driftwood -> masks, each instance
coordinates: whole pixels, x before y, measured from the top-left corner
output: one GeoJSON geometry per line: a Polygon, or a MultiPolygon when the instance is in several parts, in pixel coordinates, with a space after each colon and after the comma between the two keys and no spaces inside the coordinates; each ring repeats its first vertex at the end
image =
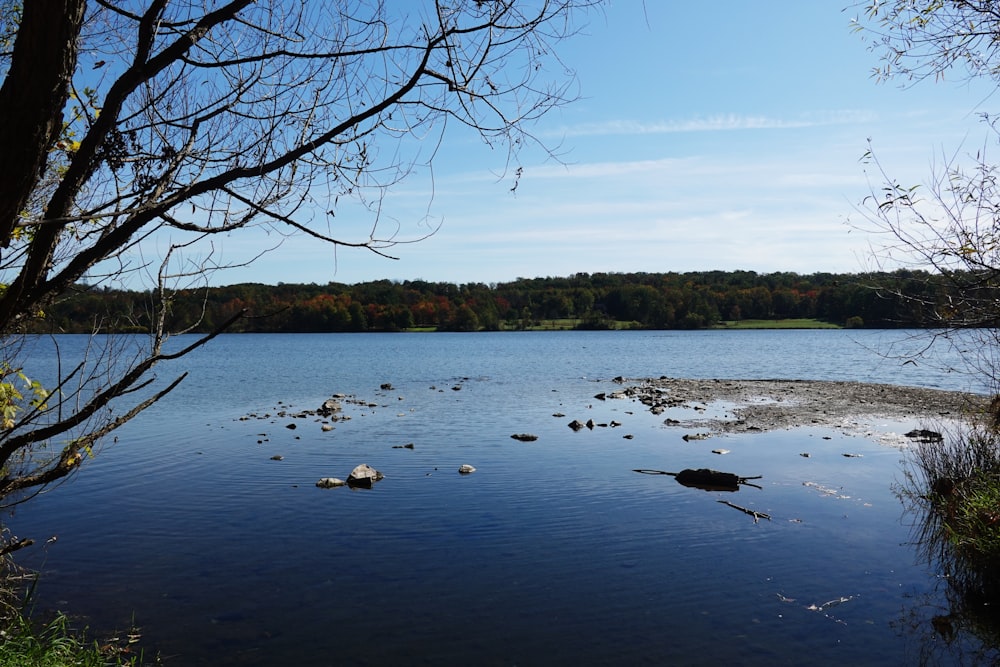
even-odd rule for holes
{"type": "Polygon", "coordinates": [[[769,514],[748,509],[725,500],[719,500],[719,502],[733,508],[741,511],[753,517],[755,523],[757,523],[760,518],[764,518],[770,521],[771,517],[769,514]]]}
{"type": "Polygon", "coordinates": [[[702,468],[703,469],[685,469],[677,473],[648,469],[634,469],[634,471],[643,474],[655,474],[672,476],[683,485],[711,491],[737,491],[741,485],[753,486],[757,488],[763,488],[758,485],[751,483],[747,480],[759,479],[763,476],[744,477],[731,473],[702,468]]]}

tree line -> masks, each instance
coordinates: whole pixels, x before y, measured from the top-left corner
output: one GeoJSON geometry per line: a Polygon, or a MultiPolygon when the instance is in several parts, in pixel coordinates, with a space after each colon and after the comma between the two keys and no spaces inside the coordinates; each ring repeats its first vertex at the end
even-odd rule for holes
{"type": "MultiPolygon", "coordinates": [[[[886,328],[949,325],[942,319],[954,291],[955,277],[901,269],[894,272],[855,274],[756,273],[752,271],[664,273],[579,273],[569,277],[522,278],[497,284],[380,280],[355,284],[244,284],[171,292],[165,319],[169,330],[209,332],[244,308],[251,316],[235,321],[230,332],[281,332],[288,333],[390,331],[424,328],[446,331],[469,331],[531,328],[546,322],[583,329],[634,328],[657,329],[695,329],[712,327],[726,320],[808,318],[848,327],[886,328]]],[[[144,332],[154,325],[156,294],[77,285],[52,304],[33,326],[35,332],[89,333],[93,331],[144,332]]]]}

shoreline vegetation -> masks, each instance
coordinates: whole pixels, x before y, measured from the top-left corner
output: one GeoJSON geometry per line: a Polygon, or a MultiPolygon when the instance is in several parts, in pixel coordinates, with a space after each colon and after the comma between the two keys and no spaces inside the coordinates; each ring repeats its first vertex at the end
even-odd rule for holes
{"type": "MultiPolygon", "coordinates": [[[[492,284],[381,280],[356,284],[246,284],[170,291],[164,315],[168,330],[208,333],[240,312],[248,313],[226,329],[233,333],[279,333],[597,330],[636,329],[660,330],[794,328],[916,328],[947,325],[937,306],[947,304],[955,285],[940,276],[921,271],[901,270],[889,273],[853,274],[756,273],[751,271],[667,273],[578,274],[562,278],[547,277],[492,284]]],[[[60,296],[26,327],[33,333],[93,333],[95,322],[101,332],[144,333],[157,323],[156,295],[80,283],[60,296]]]]}
{"type": "Polygon", "coordinates": [[[158,657],[150,661],[145,658],[142,650],[135,648],[140,636],[135,632],[121,633],[102,642],[89,636],[87,628],[77,628],[65,614],[58,613],[48,622],[37,622],[19,613],[5,622],[0,649],[0,667],[62,667],[70,665],[84,667],[134,666],[161,663],[158,657]]]}
{"type": "MultiPolygon", "coordinates": [[[[714,330],[749,330],[774,329],[795,330],[818,329],[844,329],[844,326],[812,318],[778,318],[771,319],[722,320],[704,328],[714,330]]],[[[542,320],[526,325],[517,324],[498,329],[512,331],[564,331],[585,329],[586,320],[565,318],[561,319],[542,320]]],[[[617,322],[606,328],[618,330],[645,329],[638,321],[630,322],[617,322]]],[[[435,332],[440,330],[435,327],[415,327],[403,330],[407,332],[435,332]]]]}
{"type": "MultiPolygon", "coordinates": [[[[718,330],[770,330],[777,329],[790,330],[843,329],[845,326],[810,318],[782,318],[780,319],[756,319],[720,321],[703,329],[718,330]]],[[[497,331],[566,331],[587,329],[585,320],[568,318],[533,321],[529,324],[514,323],[501,326],[497,331]]],[[[637,330],[646,329],[638,322],[616,322],[606,328],[606,330],[637,330]]],[[[443,331],[436,327],[412,327],[399,331],[409,333],[431,333],[443,331]]]]}

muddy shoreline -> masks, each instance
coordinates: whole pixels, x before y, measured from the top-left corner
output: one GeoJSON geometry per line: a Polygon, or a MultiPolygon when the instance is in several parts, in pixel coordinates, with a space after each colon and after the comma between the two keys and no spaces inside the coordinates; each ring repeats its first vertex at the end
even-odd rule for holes
{"type": "Polygon", "coordinates": [[[883,422],[929,425],[953,421],[986,407],[989,398],[981,395],[916,387],[839,381],[788,380],[684,379],[663,377],[654,379],[616,379],[626,386],[624,394],[643,403],[655,414],[673,414],[666,424],[696,429],[709,433],[749,433],[809,426],[835,428],[854,433],[867,433],[878,429],[883,422]]]}

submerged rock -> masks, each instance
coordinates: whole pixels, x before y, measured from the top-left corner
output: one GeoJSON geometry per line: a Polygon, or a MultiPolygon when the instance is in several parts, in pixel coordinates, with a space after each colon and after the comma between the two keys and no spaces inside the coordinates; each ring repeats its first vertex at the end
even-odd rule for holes
{"type": "Polygon", "coordinates": [[[523,434],[512,434],[510,437],[516,440],[524,442],[530,442],[538,440],[538,436],[533,434],[521,433],[523,434]]]}
{"type": "Polygon", "coordinates": [[[906,433],[905,436],[918,442],[930,444],[943,442],[943,437],[941,433],[935,431],[924,429],[915,429],[906,433]]]}
{"type": "Polygon", "coordinates": [[[328,477],[322,478],[316,482],[316,486],[320,488],[332,488],[346,485],[347,483],[343,480],[337,478],[328,477]]]}

